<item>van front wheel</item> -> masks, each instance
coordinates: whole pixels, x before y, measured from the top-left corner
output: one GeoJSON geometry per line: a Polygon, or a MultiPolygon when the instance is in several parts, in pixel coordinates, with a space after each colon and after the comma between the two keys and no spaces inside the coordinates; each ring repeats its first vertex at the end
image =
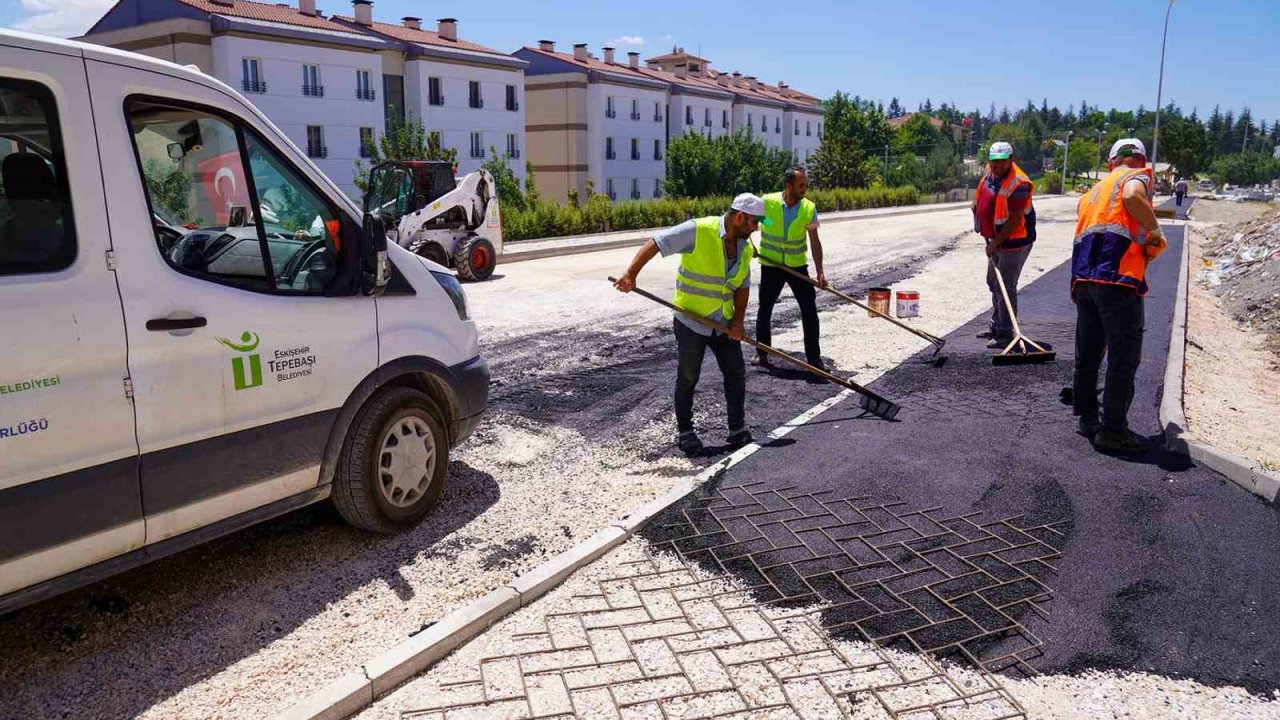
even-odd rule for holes
{"type": "Polygon", "coordinates": [[[449,462],[448,440],[436,404],[427,394],[408,388],[396,387],[382,390],[368,402],[350,428],[332,490],[333,502],[344,519],[356,527],[375,532],[391,534],[412,528],[436,505],[443,490],[449,462]]]}

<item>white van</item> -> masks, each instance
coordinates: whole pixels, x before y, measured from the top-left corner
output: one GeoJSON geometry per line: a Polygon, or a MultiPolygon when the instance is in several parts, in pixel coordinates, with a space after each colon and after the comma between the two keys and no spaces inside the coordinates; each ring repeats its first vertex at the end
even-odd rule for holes
{"type": "Polygon", "coordinates": [[[327,497],[353,525],[383,533],[412,527],[438,502],[452,449],[472,432],[486,406],[489,375],[460,285],[450,272],[387,241],[381,220],[363,215],[271,122],[233,89],[194,70],[114,49],[0,31],[0,398],[0,614],[327,497]]]}

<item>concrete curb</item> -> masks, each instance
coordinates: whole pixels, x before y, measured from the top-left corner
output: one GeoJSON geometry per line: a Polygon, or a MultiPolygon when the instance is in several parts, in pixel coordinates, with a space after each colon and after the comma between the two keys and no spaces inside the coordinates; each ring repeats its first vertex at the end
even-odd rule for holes
{"type": "Polygon", "coordinates": [[[1194,461],[1221,474],[1234,483],[1275,505],[1280,494],[1280,473],[1266,469],[1259,463],[1229,452],[1212,447],[1194,438],[1188,431],[1184,408],[1185,376],[1189,282],[1190,227],[1185,226],[1169,351],[1159,414],[1167,449],[1172,452],[1188,456],[1194,461]]]}
{"type": "MultiPolygon", "coordinates": [[[[507,264],[545,258],[640,246],[662,228],[650,228],[637,231],[630,237],[549,247],[523,251],[517,249],[522,241],[512,242],[498,259],[498,264],[507,264]]],[[[967,207],[969,202],[906,206],[899,210],[869,214],[864,211],[849,211],[845,213],[825,215],[821,218],[823,224],[894,217],[906,215],[950,211],[967,207]]],[[[546,238],[528,242],[553,242],[559,240],[568,241],[580,236],[567,236],[559,238],[546,238]]]]}
{"type": "MultiPolygon", "coordinates": [[[[666,493],[621,516],[589,538],[481,598],[453,611],[425,630],[403,641],[275,716],[273,720],[342,720],[360,712],[407,680],[422,672],[500,620],[553,589],[575,572],[622,544],[642,529],[654,517],[680,501],[700,485],[717,477],[761,448],[758,442],[743,447],[703,470],[696,476],[684,479],[666,493]]],[[[844,390],[809,409],[769,433],[766,441],[779,439],[837,404],[853,392],[844,390]]]]}

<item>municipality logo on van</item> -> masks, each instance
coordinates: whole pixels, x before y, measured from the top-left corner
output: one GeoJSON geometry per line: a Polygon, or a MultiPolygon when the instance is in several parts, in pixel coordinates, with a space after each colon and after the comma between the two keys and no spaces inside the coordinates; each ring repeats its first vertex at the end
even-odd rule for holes
{"type": "Polygon", "coordinates": [[[257,334],[246,331],[240,336],[240,344],[224,338],[215,338],[219,343],[237,353],[242,353],[246,355],[233,357],[231,362],[233,371],[234,384],[237,391],[262,386],[263,382],[262,368],[260,355],[252,352],[259,347],[260,339],[257,334]]]}

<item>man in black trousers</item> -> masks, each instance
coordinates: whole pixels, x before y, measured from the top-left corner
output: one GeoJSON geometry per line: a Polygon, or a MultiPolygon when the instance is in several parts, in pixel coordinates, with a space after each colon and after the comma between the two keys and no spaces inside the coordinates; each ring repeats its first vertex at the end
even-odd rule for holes
{"type": "MultiPolygon", "coordinates": [[[[814,203],[806,198],[807,176],[804,168],[792,167],[784,175],[784,191],[763,196],[768,224],[762,223],[759,256],[762,268],[759,286],[756,340],[771,346],[771,321],[773,309],[785,284],[789,286],[801,310],[806,358],[809,365],[825,370],[820,348],[818,316],[815,287],[779,268],[785,267],[802,275],[808,275],[808,249],[812,250],[817,282],[825,288],[827,281],[823,268],[823,250],[818,234],[819,221],[814,203]]],[[[752,365],[772,367],[769,357],[758,351],[752,365]]]]}

